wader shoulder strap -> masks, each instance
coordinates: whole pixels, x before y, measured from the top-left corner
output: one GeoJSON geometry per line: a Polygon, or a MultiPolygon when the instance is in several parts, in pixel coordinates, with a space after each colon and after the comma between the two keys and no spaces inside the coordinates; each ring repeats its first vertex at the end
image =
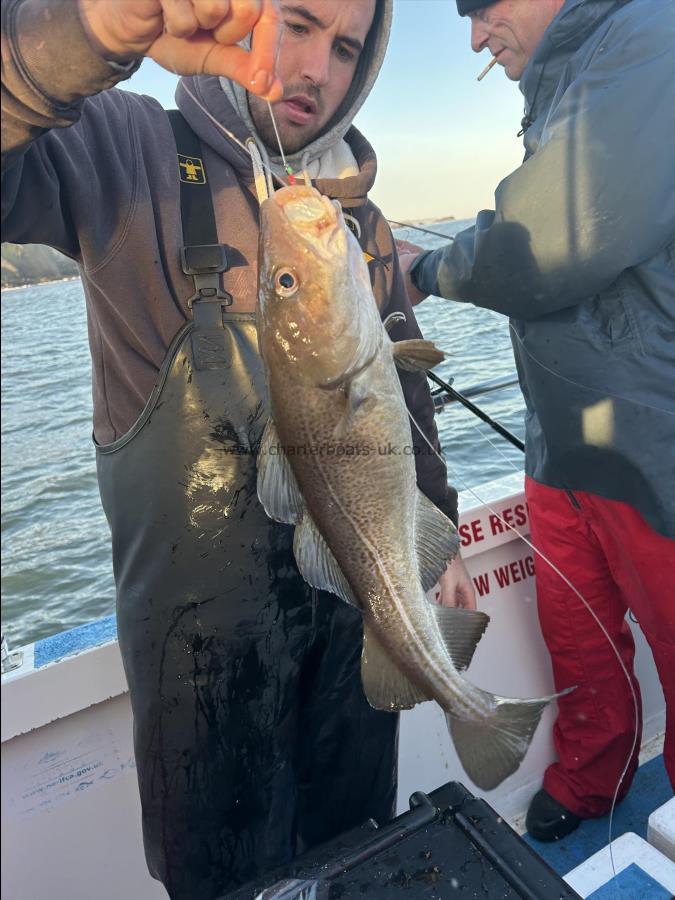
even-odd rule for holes
{"type": "Polygon", "coordinates": [[[185,120],[179,110],[169,110],[168,115],[177,146],[180,189],[181,217],[184,245],[181,251],[182,268],[185,273],[193,277],[197,293],[188,300],[188,306],[192,308],[194,301],[202,299],[219,299],[222,305],[230,305],[232,297],[220,289],[220,274],[229,268],[225,245],[219,244],[212,197],[203,157],[203,150],[199,139],[185,120]]]}

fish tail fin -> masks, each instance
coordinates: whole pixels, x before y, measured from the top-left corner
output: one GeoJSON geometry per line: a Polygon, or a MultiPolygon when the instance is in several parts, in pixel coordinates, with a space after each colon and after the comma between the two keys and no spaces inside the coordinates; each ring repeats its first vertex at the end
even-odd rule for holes
{"type": "Polygon", "coordinates": [[[479,691],[493,708],[485,718],[461,719],[446,713],[447,723],[458,755],[463,767],[473,782],[483,790],[493,789],[518,769],[529,747],[543,712],[550,701],[562,694],[557,694],[546,697],[528,700],[519,700],[501,697],[485,691],[479,691]]]}

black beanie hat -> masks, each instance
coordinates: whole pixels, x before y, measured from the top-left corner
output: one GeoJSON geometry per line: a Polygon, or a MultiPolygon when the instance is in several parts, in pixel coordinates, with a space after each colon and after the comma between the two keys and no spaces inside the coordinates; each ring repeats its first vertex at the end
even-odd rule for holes
{"type": "Polygon", "coordinates": [[[461,16],[465,16],[469,13],[488,6],[497,1],[495,0],[457,0],[457,5],[458,11],[461,16]]]}

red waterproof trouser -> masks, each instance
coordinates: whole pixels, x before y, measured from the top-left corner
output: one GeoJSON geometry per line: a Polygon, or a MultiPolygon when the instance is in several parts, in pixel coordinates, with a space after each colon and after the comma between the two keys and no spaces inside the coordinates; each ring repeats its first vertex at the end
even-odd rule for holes
{"type": "MultiPolygon", "coordinates": [[[[675,542],[656,533],[632,506],[584,492],[569,493],[525,479],[532,539],[536,547],[552,560],[588,602],[613,640],[634,683],[638,700],[639,736],[641,729],[639,684],[633,675],[634,644],[625,615],[630,608],[650,645],[666,700],[667,715],[664,760],[670,780],[675,787],[675,590],[672,583],[675,566],[675,542]]],[[[558,759],[545,773],[544,788],[557,800],[581,818],[606,815],[631,748],[635,731],[635,707],[629,685],[609,642],[582,602],[542,558],[536,557],[536,580],[540,623],[552,660],[556,690],[576,685],[576,690],[558,701],[559,711],[553,733],[558,759]]],[[[618,798],[626,794],[637,765],[639,739],[618,798]]]]}

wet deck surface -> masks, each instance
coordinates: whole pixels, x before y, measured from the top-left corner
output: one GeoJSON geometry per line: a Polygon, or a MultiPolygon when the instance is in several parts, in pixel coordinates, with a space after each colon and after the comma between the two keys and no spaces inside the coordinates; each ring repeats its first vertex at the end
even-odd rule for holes
{"type": "MultiPolygon", "coordinates": [[[[639,767],[629,794],[616,809],[613,820],[612,833],[613,839],[626,832],[633,832],[646,840],[649,815],[674,795],[663,762],[663,756],[659,755],[639,767]]],[[[599,819],[583,821],[577,830],[563,840],[550,844],[542,843],[525,834],[522,838],[559,874],[564,875],[609,843],[609,817],[599,819]]]]}

